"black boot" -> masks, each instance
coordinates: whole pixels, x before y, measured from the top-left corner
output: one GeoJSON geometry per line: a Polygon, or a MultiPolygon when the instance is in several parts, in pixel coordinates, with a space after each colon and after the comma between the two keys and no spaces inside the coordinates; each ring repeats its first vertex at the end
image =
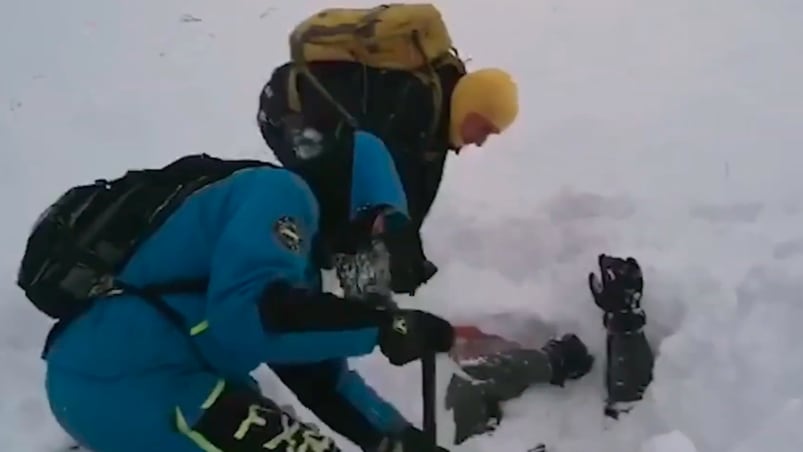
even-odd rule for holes
{"type": "Polygon", "coordinates": [[[593,363],[593,357],[589,355],[586,347],[577,336],[569,334],[559,339],[550,340],[542,349],[513,349],[484,356],[480,362],[464,366],[463,370],[476,381],[470,381],[458,376],[453,377],[447,390],[446,401],[447,409],[452,409],[456,427],[455,444],[459,444],[472,436],[485,433],[494,429],[502,419],[501,403],[519,396],[531,386],[542,383],[550,383],[562,386],[566,379],[576,379],[588,373],[593,363]]]}
{"type": "Polygon", "coordinates": [[[498,426],[502,416],[501,407],[501,400],[490,391],[490,384],[486,382],[473,382],[458,376],[454,374],[447,390],[446,402],[446,408],[452,410],[455,424],[455,433],[454,444],[458,445],[474,435],[479,435],[493,430],[498,426]]]}
{"type": "Polygon", "coordinates": [[[455,375],[448,386],[446,397],[447,408],[452,409],[456,428],[455,444],[459,444],[470,437],[493,430],[502,418],[501,403],[521,395],[526,389],[535,384],[548,382],[552,375],[551,365],[548,355],[540,349],[513,349],[502,352],[492,353],[484,356],[478,361],[462,365],[462,370],[475,381],[471,381],[455,375]]]}
{"type": "Polygon", "coordinates": [[[551,384],[562,387],[567,379],[575,380],[580,378],[588,373],[591,369],[593,365],[594,359],[588,352],[586,345],[575,334],[567,334],[559,339],[552,339],[542,349],[549,359],[552,372],[550,382],[551,384]]]}

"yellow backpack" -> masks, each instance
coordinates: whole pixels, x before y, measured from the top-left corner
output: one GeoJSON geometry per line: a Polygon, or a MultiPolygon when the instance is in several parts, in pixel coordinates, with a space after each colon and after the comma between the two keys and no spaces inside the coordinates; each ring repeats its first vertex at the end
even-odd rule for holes
{"type": "Polygon", "coordinates": [[[464,64],[453,47],[451,37],[439,11],[432,4],[386,4],[377,7],[357,9],[336,8],[323,10],[305,20],[296,26],[290,36],[290,49],[293,71],[289,79],[288,100],[291,110],[300,112],[301,108],[295,75],[302,74],[330,102],[335,106],[352,127],[358,127],[357,120],[340,104],[336,101],[309,69],[308,63],[322,61],[344,61],[355,62],[374,68],[409,71],[431,86],[433,94],[434,115],[431,133],[439,122],[443,95],[441,86],[435,70],[444,65],[454,65],[463,75],[466,71],[464,64]]]}

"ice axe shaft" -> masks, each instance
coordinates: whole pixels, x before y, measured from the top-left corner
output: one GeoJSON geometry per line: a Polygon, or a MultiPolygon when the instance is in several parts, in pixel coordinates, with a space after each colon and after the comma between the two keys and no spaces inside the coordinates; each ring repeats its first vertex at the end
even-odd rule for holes
{"type": "Polygon", "coordinates": [[[423,415],[423,430],[429,441],[433,446],[433,450],[437,443],[436,399],[436,358],[434,353],[428,353],[421,359],[422,379],[423,415]]]}

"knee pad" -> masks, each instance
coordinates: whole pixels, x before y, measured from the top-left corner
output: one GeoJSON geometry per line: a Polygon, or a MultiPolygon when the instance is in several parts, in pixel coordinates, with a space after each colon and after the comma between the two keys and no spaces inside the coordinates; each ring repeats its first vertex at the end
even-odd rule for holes
{"type": "Polygon", "coordinates": [[[180,409],[176,407],[176,419],[179,431],[187,436],[203,450],[218,450],[224,452],[254,452],[268,450],[279,452],[287,451],[306,450],[310,452],[336,452],[340,451],[332,439],[322,435],[314,425],[303,423],[272,401],[253,391],[225,386],[220,390],[215,391],[203,405],[204,411],[199,420],[193,425],[189,427],[180,409]]]}

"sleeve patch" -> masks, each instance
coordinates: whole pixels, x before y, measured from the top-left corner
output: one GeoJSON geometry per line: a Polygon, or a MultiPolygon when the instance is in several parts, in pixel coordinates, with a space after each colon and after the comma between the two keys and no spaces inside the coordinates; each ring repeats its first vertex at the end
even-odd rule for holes
{"type": "Polygon", "coordinates": [[[298,225],[295,219],[287,216],[283,216],[276,221],[273,228],[274,235],[282,246],[292,252],[296,253],[300,252],[304,243],[304,238],[298,225]]]}

